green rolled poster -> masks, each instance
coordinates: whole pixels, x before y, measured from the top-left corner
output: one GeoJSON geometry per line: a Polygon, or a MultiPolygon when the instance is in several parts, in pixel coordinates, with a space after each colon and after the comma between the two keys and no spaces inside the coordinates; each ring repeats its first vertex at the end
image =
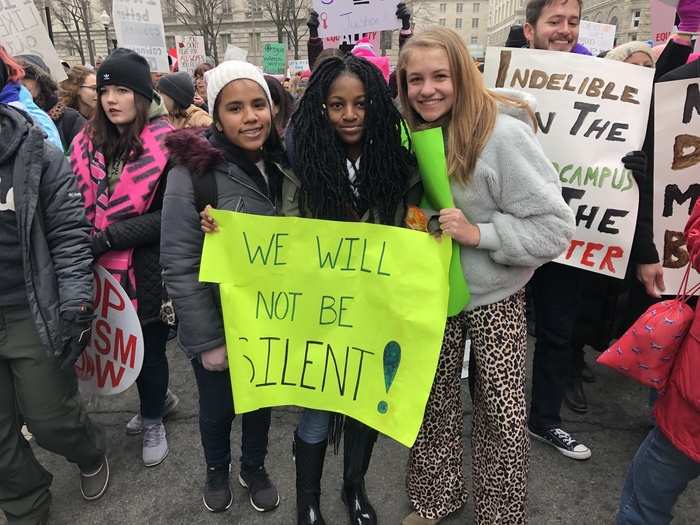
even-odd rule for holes
{"type": "MultiPolygon", "coordinates": [[[[424,189],[424,194],[421,207],[437,210],[454,207],[454,203],[449,182],[442,129],[439,127],[411,133],[411,138],[413,149],[417,159],[424,189]]],[[[470,299],[470,293],[461,267],[460,248],[459,244],[452,239],[452,255],[449,270],[449,287],[448,316],[458,315],[468,303],[470,299]]]]}

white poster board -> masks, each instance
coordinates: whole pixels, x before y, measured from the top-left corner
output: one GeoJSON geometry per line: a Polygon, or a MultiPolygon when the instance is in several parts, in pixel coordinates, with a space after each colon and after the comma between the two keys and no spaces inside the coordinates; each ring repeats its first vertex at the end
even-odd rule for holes
{"type": "Polygon", "coordinates": [[[290,75],[293,75],[299,72],[309,69],[308,59],[302,59],[298,60],[288,60],[288,67],[290,75]]]}
{"type": "MultiPolygon", "coordinates": [[[[654,239],[664,271],[664,279],[667,294],[675,294],[679,287],[689,259],[683,232],[695,203],[700,196],[700,79],[691,79],[657,83],[655,87],[654,190],[653,208],[654,226],[654,239]]],[[[698,273],[692,270],[689,284],[693,285],[700,280],[698,273]]]]}
{"type": "Polygon", "coordinates": [[[191,36],[175,36],[175,45],[177,53],[179,71],[185,71],[192,76],[197,66],[204,62],[206,53],[205,50],[204,38],[201,36],[189,35],[191,36]]]}
{"type": "Polygon", "coordinates": [[[113,0],[113,18],[116,36],[119,46],[133,50],[144,57],[148,62],[152,72],[169,73],[169,68],[160,0],[113,0]]]}
{"type": "Polygon", "coordinates": [[[625,169],[621,160],[628,152],[641,149],[646,131],[654,71],[648,68],[576,54],[523,49],[487,48],[484,76],[487,86],[514,89],[532,94],[537,100],[537,136],[559,175],[563,196],[576,216],[577,228],[569,247],[556,262],[622,279],[625,275],[636,225],[639,192],[631,172],[625,169]]]}
{"type": "Polygon", "coordinates": [[[598,56],[601,52],[611,50],[614,46],[616,30],[616,25],[598,23],[582,20],[579,27],[579,35],[578,42],[586,47],[591,52],[593,56],[598,56]]]}
{"type": "Polygon", "coordinates": [[[113,276],[103,266],[95,265],[95,294],[94,305],[96,317],[93,322],[90,342],[74,367],[81,391],[85,394],[112,395],[123,392],[135,382],[142,368],[144,353],[144,340],[137,313],[129,297],[113,276]]]}
{"type": "Polygon", "coordinates": [[[323,39],[324,49],[333,48],[339,48],[341,44],[345,43],[354,45],[359,40],[364,37],[367,37],[369,42],[377,53],[379,55],[380,45],[380,32],[376,31],[359,33],[332,36],[328,36],[323,39]]]}
{"type": "Polygon", "coordinates": [[[42,19],[33,1],[29,0],[14,0],[2,2],[0,6],[0,42],[12,56],[27,54],[39,55],[49,68],[51,75],[55,81],[59,82],[67,78],[56,51],[50,40],[42,19]]]}
{"type": "Polygon", "coordinates": [[[246,61],[247,59],[248,51],[246,50],[231,44],[228,44],[225,53],[224,57],[224,61],[233,60],[246,61]]]}
{"type": "Polygon", "coordinates": [[[384,0],[313,0],[313,8],[319,13],[319,24],[318,33],[320,37],[353,34],[357,33],[398,29],[401,21],[396,17],[396,3],[384,0]]]}

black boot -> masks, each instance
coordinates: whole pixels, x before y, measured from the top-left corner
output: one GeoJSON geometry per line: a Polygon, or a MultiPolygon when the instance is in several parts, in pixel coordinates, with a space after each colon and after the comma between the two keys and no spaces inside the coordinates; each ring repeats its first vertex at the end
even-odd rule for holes
{"type": "Polygon", "coordinates": [[[316,444],[310,444],[303,442],[295,432],[294,441],[294,451],[296,467],[297,518],[297,525],[325,525],[320,509],[321,480],[326,449],[327,441],[316,444]]]}
{"type": "Polygon", "coordinates": [[[342,498],[347,508],[351,523],[355,525],[377,525],[376,513],[368,499],[365,490],[364,478],[368,469],[374,444],[377,438],[377,431],[347,416],[344,431],[344,464],[342,498]]]}

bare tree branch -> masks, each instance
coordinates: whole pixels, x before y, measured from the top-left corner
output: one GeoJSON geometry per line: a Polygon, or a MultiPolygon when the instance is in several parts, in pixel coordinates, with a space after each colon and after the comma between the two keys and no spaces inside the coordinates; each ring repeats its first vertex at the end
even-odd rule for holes
{"type": "Polygon", "coordinates": [[[208,56],[212,56],[218,64],[218,56],[217,41],[223,20],[224,6],[231,0],[177,0],[173,7],[175,18],[186,27],[195,35],[202,36],[204,40],[205,52],[208,56]]]}

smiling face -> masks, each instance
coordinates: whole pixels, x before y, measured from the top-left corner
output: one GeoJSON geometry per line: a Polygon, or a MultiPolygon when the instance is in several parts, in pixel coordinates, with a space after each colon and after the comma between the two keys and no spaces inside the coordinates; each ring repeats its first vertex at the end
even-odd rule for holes
{"type": "Polygon", "coordinates": [[[455,95],[448,55],[442,48],[417,48],[412,50],[405,67],[406,89],[407,97],[412,108],[427,122],[434,122],[448,114],[452,109],[455,99],[455,95]]]}
{"type": "Polygon", "coordinates": [[[364,125],[366,110],[366,95],[364,85],[356,75],[346,73],[339,76],[331,85],[325,103],[328,120],[342,141],[349,149],[351,156],[359,157],[364,130],[364,125]]]}
{"type": "Polygon", "coordinates": [[[108,85],[103,87],[100,93],[100,103],[108,119],[117,127],[123,127],[133,123],[136,118],[137,110],[135,103],[135,96],[133,90],[123,86],[108,85]]]}
{"type": "Polygon", "coordinates": [[[256,82],[246,79],[240,79],[228,83],[221,91],[216,102],[216,126],[230,142],[256,157],[270,134],[272,119],[271,112],[265,92],[256,82]]]}
{"type": "Polygon", "coordinates": [[[555,0],[551,3],[544,6],[538,19],[534,26],[529,23],[524,24],[524,34],[529,43],[530,48],[554,51],[570,52],[576,44],[578,39],[581,10],[578,0],[555,0]]]}

